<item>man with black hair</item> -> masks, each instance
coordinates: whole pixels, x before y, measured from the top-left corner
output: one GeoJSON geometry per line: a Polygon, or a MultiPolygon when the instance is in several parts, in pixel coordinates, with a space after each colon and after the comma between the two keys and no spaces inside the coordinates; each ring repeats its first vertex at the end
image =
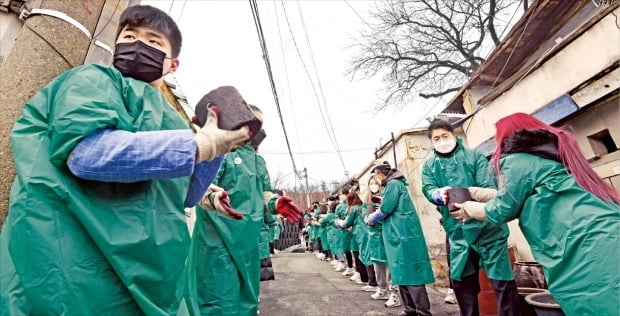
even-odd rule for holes
{"type": "Polygon", "coordinates": [[[0,310],[11,315],[142,315],[175,315],[181,298],[179,287],[189,246],[189,237],[183,207],[196,204],[217,172],[222,155],[248,139],[246,127],[233,132],[217,129],[217,117],[211,112],[209,122],[194,135],[187,124],[158,90],[164,75],[177,71],[182,40],[180,31],[170,16],[158,9],[148,6],[132,6],[122,13],[117,35],[113,66],[85,65],[64,72],[43,88],[25,105],[10,134],[17,174],[9,201],[9,214],[0,236],[0,310]]]}
{"type": "Polygon", "coordinates": [[[478,276],[479,265],[484,269],[491,282],[497,297],[498,311],[500,316],[520,315],[517,289],[508,254],[507,240],[509,233],[506,225],[493,226],[484,222],[470,220],[463,224],[449,214],[447,191],[452,187],[471,187],[494,188],[494,183],[490,175],[486,158],[480,153],[465,147],[460,138],[455,136],[453,128],[449,122],[435,119],[428,128],[428,136],[434,148],[434,154],[424,163],[422,173],[422,191],[428,200],[438,206],[443,220],[443,225],[449,240],[450,277],[461,313],[461,315],[474,316],[479,314],[477,296],[480,291],[478,276]]]}

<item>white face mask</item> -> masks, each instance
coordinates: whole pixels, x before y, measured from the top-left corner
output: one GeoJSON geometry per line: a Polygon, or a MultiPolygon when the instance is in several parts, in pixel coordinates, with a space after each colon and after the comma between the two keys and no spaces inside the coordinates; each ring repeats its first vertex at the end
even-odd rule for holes
{"type": "Polygon", "coordinates": [[[451,138],[447,140],[443,140],[438,142],[433,145],[436,151],[440,153],[446,154],[451,152],[455,147],[456,146],[456,142],[455,138],[451,138]]]}
{"type": "Polygon", "coordinates": [[[372,192],[370,193],[375,193],[375,194],[379,192],[379,185],[374,183],[369,185],[369,190],[372,192]]]}
{"type": "Polygon", "coordinates": [[[346,195],[340,195],[339,200],[340,198],[340,202],[342,202],[346,201],[347,198],[346,195]]]}

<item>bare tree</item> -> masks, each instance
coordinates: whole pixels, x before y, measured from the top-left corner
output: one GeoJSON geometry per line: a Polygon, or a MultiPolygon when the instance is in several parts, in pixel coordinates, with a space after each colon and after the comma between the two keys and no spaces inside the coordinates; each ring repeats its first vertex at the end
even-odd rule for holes
{"type": "Polygon", "coordinates": [[[272,189],[285,189],[283,188],[284,182],[285,177],[286,179],[286,175],[280,170],[278,170],[278,172],[276,176],[274,177],[270,177],[272,189]]]}
{"type": "Polygon", "coordinates": [[[370,30],[364,30],[354,47],[356,52],[352,59],[348,73],[353,76],[372,77],[381,74],[386,85],[386,93],[376,110],[381,110],[393,105],[400,106],[409,102],[416,95],[426,98],[439,97],[457,90],[484,61],[481,50],[489,45],[496,45],[501,41],[495,28],[504,29],[509,19],[498,19],[499,15],[506,16],[513,12],[505,12],[507,8],[519,9],[521,1],[527,5],[527,0],[385,0],[377,5],[376,10],[370,14],[376,22],[370,30]]]}

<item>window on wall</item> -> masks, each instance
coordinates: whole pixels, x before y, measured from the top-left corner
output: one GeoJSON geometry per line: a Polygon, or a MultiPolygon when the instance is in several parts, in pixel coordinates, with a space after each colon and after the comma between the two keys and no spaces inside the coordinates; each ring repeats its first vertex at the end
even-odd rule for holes
{"type": "Polygon", "coordinates": [[[602,156],[609,153],[614,152],[618,150],[617,146],[610,134],[608,129],[606,129],[594,134],[587,137],[592,149],[596,156],[602,156]]]}

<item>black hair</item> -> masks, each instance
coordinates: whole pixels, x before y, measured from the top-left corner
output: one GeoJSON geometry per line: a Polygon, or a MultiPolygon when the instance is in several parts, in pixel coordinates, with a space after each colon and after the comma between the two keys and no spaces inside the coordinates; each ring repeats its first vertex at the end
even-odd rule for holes
{"type": "Polygon", "coordinates": [[[432,134],[433,131],[437,129],[443,129],[448,131],[452,133],[454,133],[454,129],[452,125],[448,122],[440,119],[434,119],[430,124],[427,130],[427,135],[429,139],[431,138],[432,134]]]}
{"type": "Polygon", "coordinates": [[[273,192],[274,193],[279,195],[282,196],[284,195],[284,192],[283,191],[278,189],[274,189],[273,192]]]}
{"type": "Polygon", "coordinates": [[[119,24],[116,35],[117,40],[121,32],[126,26],[135,27],[147,27],[155,30],[163,34],[167,38],[171,45],[171,49],[172,57],[175,58],[180,54],[182,43],[182,35],[177,25],[169,15],[160,9],[147,5],[138,5],[129,7],[121,14],[119,24]]]}
{"type": "Polygon", "coordinates": [[[373,167],[372,173],[381,173],[385,175],[387,175],[392,168],[388,161],[384,161],[381,165],[379,165],[374,168],[373,167]]]}
{"type": "Polygon", "coordinates": [[[330,208],[330,211],[333,212],[335,211],[338,205],[338,203],[332,203],[329,208],[330,208]]]}
{"type": "Polygon", "coordinates": [[[324,204],[320,206],[320,213],[322,214],[326,214],[328,210],[328,206],[324,204]]]}

